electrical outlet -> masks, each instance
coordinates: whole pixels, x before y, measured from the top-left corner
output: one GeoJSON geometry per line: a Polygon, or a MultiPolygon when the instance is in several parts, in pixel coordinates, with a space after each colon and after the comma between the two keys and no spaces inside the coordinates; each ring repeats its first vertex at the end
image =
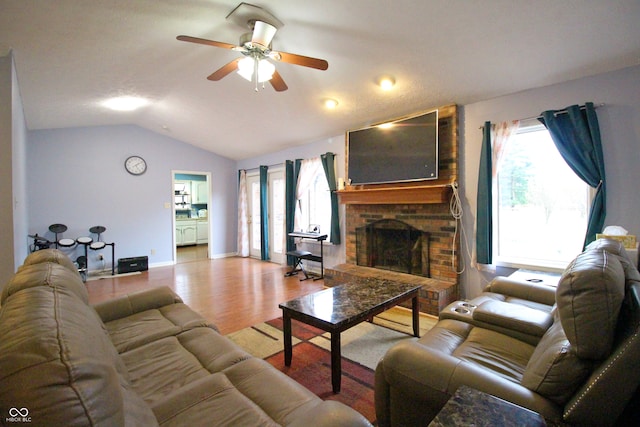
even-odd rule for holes
{"type": "Polygon", "coordinates": [[[155,255],[156,254],[156,250],[155,249],[151,249],[150,253],[151,255],[155,255]]]}

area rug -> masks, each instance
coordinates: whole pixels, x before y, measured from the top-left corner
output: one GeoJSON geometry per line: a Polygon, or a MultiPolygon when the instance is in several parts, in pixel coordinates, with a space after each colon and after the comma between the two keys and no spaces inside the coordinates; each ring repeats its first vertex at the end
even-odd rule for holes
{"type": "MultiPolygon", "coordinates": [[[[227,336],[254,356],[263,358],[275,367],[310,390],[324,400],[334,400],[339,401],[357,410],[373,423],[376,419],[374,405],[374,371],[378,362],[390,347],[401,341],[418,339],[411,335],[411,311],[400,308],[395,308],[375,317],[373,323],[364,322],[346,331],[341,334],[342,372],[341,391],[337,394],[332,393],[331,380],[330,334],[297,321],[292,321],[292,337],[293,349],[292,364],[288,367],[284,365],[282,318],[277,318],[231,334],[227,336]]],[[[420,328],[422,335],[436,323],[437,319],[431,316],[421,316],[420,328]]]]}

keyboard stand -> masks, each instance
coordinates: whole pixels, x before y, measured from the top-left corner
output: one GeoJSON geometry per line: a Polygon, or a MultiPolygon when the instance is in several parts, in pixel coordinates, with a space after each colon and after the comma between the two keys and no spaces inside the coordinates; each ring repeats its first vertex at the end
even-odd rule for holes
{"type": "Polygon", "coordinates": [[[291,270],[284,275],[287,277],[294,275],[301,271],[305,276],[299,280],[302,281],[307,280],[313,277],[313,280],[323,279],[324,275],[323,256],[323,243],[327,236],[326,234],[322,235],[315,233],[307,233],[293,232],[288,234],[290,237],[294,237],[302,239],[306,239],[315,240],[320,242],[320,255],[315,255],[308,251],[296,250],[286,252],[286,255],[294,257],[295,261],[291,270]],[[307,271],[304,266],[304,261],[311,261],[320,263],[320,275],[307,271]]]}

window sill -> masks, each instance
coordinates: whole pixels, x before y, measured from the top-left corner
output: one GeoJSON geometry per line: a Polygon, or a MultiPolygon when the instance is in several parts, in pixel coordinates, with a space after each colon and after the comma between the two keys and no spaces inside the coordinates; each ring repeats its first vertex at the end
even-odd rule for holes
{"type": "Polygon", "coordinates": [[[494,261],[494,265],[500,267],[504,267],[516,269],[520,269],[558,273],[562,273],[566,268],[569,262],[559,262],[549,261],[545,262],[539,261],[520,259],[505,259],[494,261]]]}

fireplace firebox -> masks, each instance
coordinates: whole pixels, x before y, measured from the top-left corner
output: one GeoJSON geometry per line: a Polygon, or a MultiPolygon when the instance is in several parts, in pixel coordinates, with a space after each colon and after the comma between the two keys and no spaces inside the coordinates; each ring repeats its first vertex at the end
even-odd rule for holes
{"type": "Polygon", "coordinates": [[[402,221],[393,219],[381,219],[356,229],[356,261],[358,265],[406,273],[430,278],[429,247],[429,233],[418,229],[402,221]]]}

